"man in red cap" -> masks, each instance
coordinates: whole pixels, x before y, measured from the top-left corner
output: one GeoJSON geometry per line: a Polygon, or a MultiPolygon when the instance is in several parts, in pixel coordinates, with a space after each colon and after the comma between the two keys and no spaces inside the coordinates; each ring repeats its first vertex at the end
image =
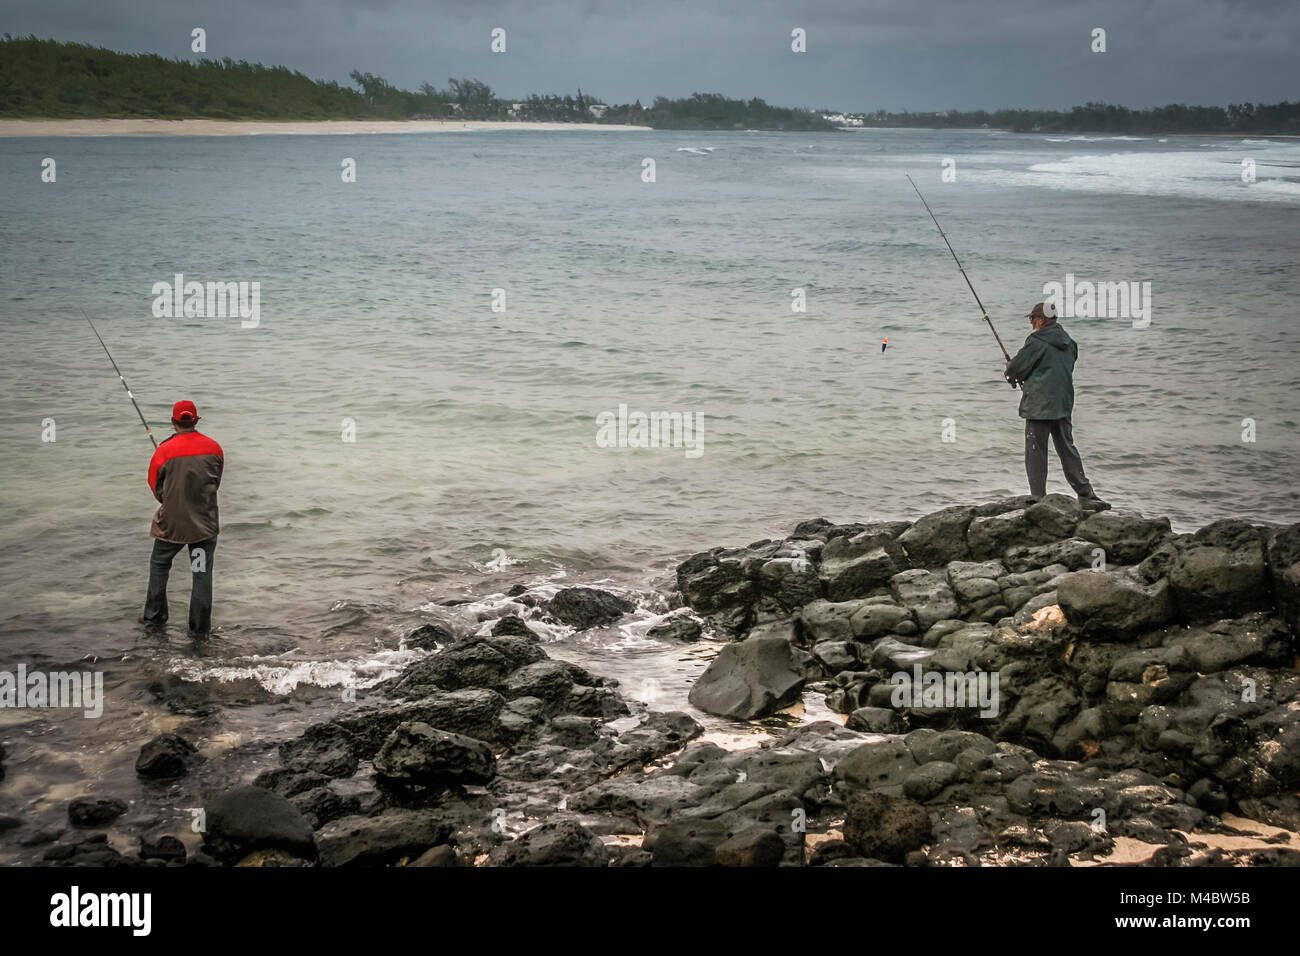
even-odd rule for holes
{"type": "Polygon", "coordinates": [[[210,629],[212,598],[212,570],[219,525],[217,494],[224,468],[224,453],[217,442],[195,430],[199,417],[194,403],[185,399],[174,404],[172,415],[174,434],[159,445],[150,462],[147,476],[150,488],[160,505],[152,521],[151,535],[154,539],[146,603],[142,621],[148,625],[162,626],[168,619],[166,587],[172,560],[184,548],[193,574],[189,612],[189,629],[192,635],[206,634],[210,629]]]}

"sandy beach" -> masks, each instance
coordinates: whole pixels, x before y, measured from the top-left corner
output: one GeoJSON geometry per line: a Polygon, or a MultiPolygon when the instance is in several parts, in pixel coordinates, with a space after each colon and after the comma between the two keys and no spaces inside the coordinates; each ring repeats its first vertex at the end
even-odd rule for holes
{"type": "Polygon", "coordinates": [[[0,137],[79,136],[228,136],[251,135],[330,135],[459,132],[511,130],[552,131],[649,131],[649,127],[617,124],[448,120],[410,121],[231,121],[194,119],[172,120],[150,119],[76,119],[22,120],[0,119],[0,137]]]}

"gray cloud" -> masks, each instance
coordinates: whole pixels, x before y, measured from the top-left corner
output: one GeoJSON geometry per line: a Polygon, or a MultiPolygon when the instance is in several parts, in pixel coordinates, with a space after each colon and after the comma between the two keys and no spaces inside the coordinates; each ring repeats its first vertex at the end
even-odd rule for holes
{"type": "Polygon", "coordinates": [[[1094,100],[1137,106],[1183,103],[1269,102],[1300,98],[1300,6],[1289,0],[1098,0],[1087,4],[1062,0],[824,0],[802,3],[773,0],[486,0],[188,0],[45,0],[39,5],[0,0],[0,30],[188,58],[190,29],[200,25],[208,31],[208,55],[285,65],[314,77],[345,82],[350,69],[374,72],[410,89],[427,80],[442,87],[449,76],[475,76],[506,96],[584,89],[615,103],[708,91],[790,105],[862,109],[1063,107],[1094,100]],[[505,27],[509,48],[504,55],[489,52],[490,29],[505,27]],[[808,31],[808,53],[790,52],[790,31],[797,26],[808,31]],[[1092,28],[1107,29],[1108,53],[1089,52],[1092,28]]]}

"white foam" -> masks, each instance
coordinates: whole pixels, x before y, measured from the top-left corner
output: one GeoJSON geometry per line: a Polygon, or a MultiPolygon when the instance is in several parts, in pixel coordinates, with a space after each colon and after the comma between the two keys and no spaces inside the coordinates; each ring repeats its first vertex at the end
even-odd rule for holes
{"type": "Polygon", "coordinates": [[[1300,204],[1300,183],[1288,181],[1300,159],[1300,144],[1274,144],[1265,155],[1253,154],[1256,182],[1243,183],[1240,163],[1220,153],[1188,150],[1077,155],[1062,160],[1032,164],[1027,169],[971,170],[966,175],[988,182],[1016,187],[1031,186],[1060,190],[1156,196],[1172,196],[1224,201],[1258,201],[1300,204]]]}
{"type": "Polygon", "coordinates": [[[279,658],[250,657],[244,664],[236,662],[223,665],[214,665],[188,658],[176,658],[169,664],[168,670],[184,680],[197,683],[208,681],[226,683],[242,680],[253,680],[266,690],[276,695],[288,695],[301,684],[323,687],[366,689],[398,674],[407,665],[425,655],[422,651],[412,650],[380,651],[371,657],[328,661],[300,661],[281,663],[279,658]]]}
{"type": "Polygon", "coordinates": [[[1045,137],[1045,141],[1058,143],[1075,142],[1095,142],[1118,141],[1144,141],[1149,137],[1138,137],[1122,135],[1106,136],[1099,136],[1077,135],[1074,136],[1058,138],[1050,137],[1045,137]]]}

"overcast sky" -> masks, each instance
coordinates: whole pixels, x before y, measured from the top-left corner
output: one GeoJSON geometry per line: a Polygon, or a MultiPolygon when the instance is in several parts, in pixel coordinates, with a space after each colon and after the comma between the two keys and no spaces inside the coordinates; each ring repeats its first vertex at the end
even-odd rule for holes
{"type": "Polygon", "coordinates": [[[1300,99],[1300,3],[1295,0],[797,0],[224,0],[0,0],[0,32],[90,43],[120,50],[190,58],[190,30],[206,28],[208,55],[283,65],[317,78],[346,82],[352,68],[376,74],[409,89],[426,80],[441,88],[451,76],[481,79],[502,96],[582,90],[612,103],[712,92],[784,105],[861,111],[996,108],[1061,108],[1096,100],[1138,107],[1176,102],[1215,105],[1300,99]],[[506,30],[506,53],[491,53],[490,32],[498,26],[506,30]],[[806,30],[807,53],[791,52],[791,30],[806,30]],[[1106,29],[1107,53],[1090,52],[1095,27],[1106,29]]]}

